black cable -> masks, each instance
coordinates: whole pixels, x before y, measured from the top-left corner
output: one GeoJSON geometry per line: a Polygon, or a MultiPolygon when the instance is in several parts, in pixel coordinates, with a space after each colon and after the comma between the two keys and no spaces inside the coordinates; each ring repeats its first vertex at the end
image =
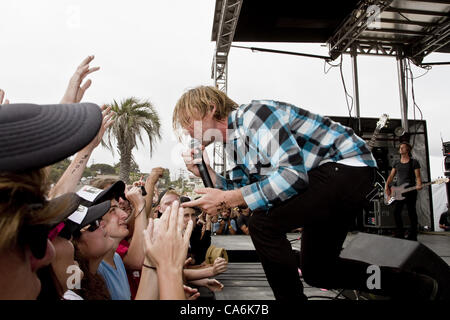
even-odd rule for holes
{"type": "Polygon", "coordinates": [[[293,52],[287,51],[270,49],[264,48],[252,47],[248,47],[233,45],[230,46],[232,47],[239,48],[248,49],[252,51],[259,51],[263,52],[276,53],[292,55],[307,57],[323,59],[326,61],[331,61],[332,59],[331,57],[311,54],[293,52]]]}
{"type": "Polygon", "coordinates": [[[353,101],[354,101],[353,97],[349,94],[348,93],[346,86],[342,68],[343,62],[343,57],[341,54],[341,61],[339,66],[340,68],[340,73],[342,82],[344,89],[347,106],[349,113],[350,121],[352,121],[352,115],[351,113],[353,109],[353,101]],[[351,105],[349,105],[348,98],[349,96],[351,100],[351,105]]]}
{"type": "Polygon", "coordinates": [[[324,60],[324,74],[328,74],[329,71],[334,67],[339,67],[341,64],[341,62],[340,62],[336,64],[335,65],[326,60],[324,60]],[[325,65],[328,64],[330,66],[328,70],[325,69],[325,65]]]}
{"type": "MultiPolygon", "coordinates": [[[[414,147],[416,138],[417,132],[423,124],[422,122],[423,120],[423,114],[420,108],[417,104],[415,98],[414,83],[414,79],[415,79],[411,68],[411,64],[409,58],[406,65],[410,76],[409,78],[411,82],[411,94],[413,102],[413,111],[415,128],[415,132],[413,140],[412,147],[414,147]],[[421,118],[421,122],[417,128],[416,123],[416,112],[415,114],[416,107],[420,113],[421,118]]],[[[422,75],[420,76],[422,76],[426,74],[426,73],[422,75]]]]}

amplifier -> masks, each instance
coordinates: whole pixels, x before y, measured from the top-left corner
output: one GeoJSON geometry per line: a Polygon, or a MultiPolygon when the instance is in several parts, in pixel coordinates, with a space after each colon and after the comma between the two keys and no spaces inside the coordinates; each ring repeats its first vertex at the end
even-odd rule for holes
{"type": "Polygon", "coordinates": [[[449,156],[450,154],[450,141],[446,142],[443,142],[443,155],[445,156],[449,156]]]}

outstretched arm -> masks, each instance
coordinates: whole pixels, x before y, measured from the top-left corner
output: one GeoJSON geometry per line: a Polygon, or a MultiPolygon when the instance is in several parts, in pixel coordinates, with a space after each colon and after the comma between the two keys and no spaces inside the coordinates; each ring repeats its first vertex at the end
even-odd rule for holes
{"type": "Polygon", "coordinates": [[[83,172],[87,165],[87,163],[93,151],[99,144],[103,136],[105,131],[114,121],[112,118],[113,114],[110,107],[107,108],[103,107],[102,115],[103,119],[101,127],[95,138],[85,147],[77,153],[69,166],[53,188],[49,191],[49,198],[51,199],[69,192],[75,192],[76,187],[82,176],[83,172]]]}
{"type": "Polygon", "coordinates": [[[176,200],[163,214],[160,219],[150,219],[149,225],[145,232],[145,251],[147,259],[152,262],[154,267],[156,267],[159,286],[160,299],[177,300],[186,300],[183,285],[182,271],[186,257],[193,226],[192,221],[189,221],[187,228],[182,232],[184,223],[183,220],[184,216],[183,209],[179,209],[179,204],[176,200]]]}
{"type": "Polygon", "coordinates": [[[212,266],[206,268],[196,269],[184,269],[184,275],[187,281],[192,281],[210,277],[213,277],[226,271],[227,271],[228,263],[224,258],[217,258],[212,266]]]}

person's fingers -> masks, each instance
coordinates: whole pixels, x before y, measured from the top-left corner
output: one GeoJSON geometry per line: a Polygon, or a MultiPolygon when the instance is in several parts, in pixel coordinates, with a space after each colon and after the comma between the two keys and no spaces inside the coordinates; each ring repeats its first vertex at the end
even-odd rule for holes
{"type": "Polygon", "coordinates": [[[192,260],[191,256],[190,258],[186,259],[184,266],[185,268],[191,264],[192,260]]]}
{"type": "Polygon", "coordinates": [[[112,107],[109,105],[102,105],[101,108],[102,112],[102,116],[104,117],[108,115],[114,114],[114,111],[112,111],[112,107]]]}
{"type": "Polygon", "coordinates": [[[195,189],[194,192],[198,194],[207,194],[208,192],[209,191],[213,189],[211,188],[198,188],[200,189],[195,189]]]}
{"type": "Polygon", "coordinates": [[[226,259],[219,257],[215,259],[214,264],[219,264],[225,262],[225,260],[226,259]]]}
{"type": "Polygon", "coordinates": [[[89,69],[89,65],[85,65],[83,66],[79,66],[74,75],[75,78],[72,79],[78,79],[76,80],[81,81],[84,76],[84,75],[89,69]]]}
{"type": "Polygon", "coordinates": [[[144,244],[145,252],[151,247],[151,243],[153,235],[154,222],[153,219],[149,219],[149,222],[147,228],[143,231],[144,235],[144,244]]]}
{"type": "Polygon", "coordinates": [[[82,67],[87,65],[94,59],[94,55],[90,55],[88,56],[80,63],[79,67],[82,67]]]}
{"type": "Polygon", "coordinates": [[[95,67],[90,69],[89,69],[85,71],[82,75],[83,78],[89,74],[97,71],[101,68],[99,67],[95,67]]]}
{"type": "MultiPolygon", "coordinates": [[[[181,230],[180,231],[178,226],[179,222],[179,201],[175,200],[172,204],[171,212],[169,220],[168,228],[169,232],[173,232],[177,231],[177,236],[181,230]]],[[[181,221],[181,226],[182,224],[182,219],[181,221]]]]}
{"type": "Polygon", "coordinates": [[[189,150],[182,152],[182,157],[186,164],[196,164],[201,163],[202,160],[201,157],[194,157],[195,153],[197,149],[189,149],[189,150]]]}
{"type": "Polygon", "coordinates": [[[107,123],[106,123],[104,127],[105,129],[105,130],[111,126],[115,121],[115,119],[109,119],[107,123]]]}
{"type": "Polygon", "coordinates": [[[103,119],[103,127],[106,129],[112,125],[115,121],[115,119],[114,117],[115,113],[110,111],[111,112],[106,113],[106,114],[103,119]]]}
{"type": "Polygon", "coordinates": [[[189,245],[189,243],[191,235],[193,228],[193,221],[190,219],[184,233],[183,238],[185,242],[186,250],[189,245]]]}
{"type": "Polygon", "coordinates": [[[114,114],[115,113],[110,110],[106,109],[107,110],[102,111],[103,122],[105,123],[110,119],[113,117],[114,114]]]}
{"type": "Polygon", "coordinates": [[[163,223],[164,229],[165,230],[169,229],[168,228],[169,219],[171,212],[171,206],[168,206],[161,216],[160,218],[162,225],[163,223]]]}
{"type": "Polygon", "coordinates": [[[184,224],[184,208],[180,207],[178,211],[177,212],[177,226],[176,224],[177,235],[183,236],[182,235],[182,231],[184,224]]]}
{"type": "Polygon", "coordinates": [[[166,227],[163,224],[163,223],[160,218],[154,218],[153,221],[153,234],[152,243],[154,243],[159,240],[156,240],[166,231],[162,230],[166,227]]]}
{"type": "Polygon", "coordinates": [[[90,87],[92,83],[91,79],[88,79],[80,88],[80,89],[83,93],[90,87]]]}
{"type": "Polygon", "coordinates": [[[190,151],[186,151],[188,152],[182,152],[181,157],[182,155],[183,161],[187,164],[191,164],[194,158],[193,157],[190,151]]]}
{"type": "Polygon", "coordinates": [[[200,293],[198,292],[188,297],[188,300],[197,300],[200,295],[200,293]]]}
{"type": "Polygon", "coordinates": [[[200,199],[195,200],[187,202],[182,203],[181,206],[184,207],[192,207],[199,206],[205,202],[200,198],[200,199]]]}

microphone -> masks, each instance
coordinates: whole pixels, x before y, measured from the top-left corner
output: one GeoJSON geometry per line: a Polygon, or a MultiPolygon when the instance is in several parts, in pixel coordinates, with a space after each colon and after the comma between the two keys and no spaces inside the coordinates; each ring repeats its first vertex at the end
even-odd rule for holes
{"type": "Polygon", "coordinates": [[[196,165],[199,171],[202,180],[205,187],[210,188],[214,188],[214,187],[205,162],[202,155],[202,151],[200,147],[196,146],[196,143],[198,146],[198,142],[194,139],[192,139],[191,142],[191,148],[195,149],[194,154],[194,160],[201,159],[201,163],[196,163],[196,165]]]}

